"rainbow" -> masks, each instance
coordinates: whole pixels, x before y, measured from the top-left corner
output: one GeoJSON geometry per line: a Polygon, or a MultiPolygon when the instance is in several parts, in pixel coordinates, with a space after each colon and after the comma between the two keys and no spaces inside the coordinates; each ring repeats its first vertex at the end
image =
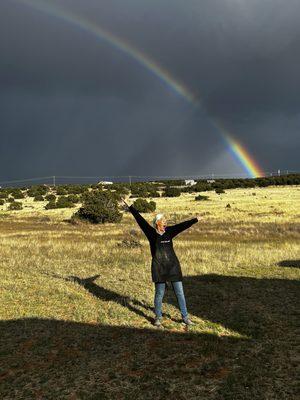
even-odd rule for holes
{"type": "Polygon", "coordinates": [[[229,151],[238,162],[242,163],[243,166],[246,171],[251,178],[261,177],[266,176],[264,172],[253,157],[251,157],[250,153],[242,146],[240,142],[239,142],[231,136],[227,135],[225,136],[224,134],[225,139],[228,144],[228,147],[229,151]]]}
{"type": "MultiPolygon", "coordinates": [[[[194,106],[198,108],[205,108],[200,98],[196,95],[177,79],[176,79],[165,69],[145,54],[140,51],[124,40],[104,29],[97,24],[81,16],[77,15],[58,6],[42,0],[13,0],[19,3],[22,3],[36,10],[64,21],[75,26],[105,42],[133,58],[137,62],[155,76],[167,86],[194,106]]],[[[222,137],[228,151],[240,164],[248,175],[252,178],[266,175],[264,172],[242,144],[237,142],[230,133],[226,131],[216,119],[210,118],[210,122],[222,137]]]]}

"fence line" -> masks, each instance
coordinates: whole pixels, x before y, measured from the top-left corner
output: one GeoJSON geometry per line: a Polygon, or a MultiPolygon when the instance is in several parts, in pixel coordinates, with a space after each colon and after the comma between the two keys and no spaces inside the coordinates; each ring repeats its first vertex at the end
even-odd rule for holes
{"type": "MultiPolygon", "coordinates": [[[[38,177],[21,179],[5,181],[0,182],[0,185],[19,184],[31,182],[33,183],[38,182],[41,184],[51,184],[55,186],[59,182],[62,184],[67,184],[66,180],[72,180],[74,184],[83,184],[82,180],[90,181],[86,183],[86,184],[95,182],[120,179],[130,183],[136,180],[150,181],[157,179],[169,180],[190,179],[228,179],[249,178],[248,173],[241,173],[235,175],[231,173],[224,173],[220,174],[214,173],[206,173],[208,174],[181,175],[183,176],[175,175],[167,175],[163,176],[155,175],[125,175],[111,176],[107,175],[103,176],[59,176],[55,175],[51,176],[38,177]]],[[[269,177],[280,176],[289,174],[300,173],[299,171],[283,170],[278,170],[275,172],[266,172],[264,177],[269,177]]]]}

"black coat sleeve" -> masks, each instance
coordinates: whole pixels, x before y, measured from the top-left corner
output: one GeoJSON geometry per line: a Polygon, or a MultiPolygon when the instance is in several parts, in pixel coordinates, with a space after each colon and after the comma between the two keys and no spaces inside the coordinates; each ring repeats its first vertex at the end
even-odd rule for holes
{"type": "Polygon", "coordinates": [[[172,238],[174,237],[181,232],[188,228],[194,224],[198,222],[198,218],[192,218],[192,219],[173,225],[169,226],[168,229],[172,238]]]}
{"type": "Polygon", "coordinates": [[[136,208],[132,207],[134,206],[133,205],[129,206],[129,210],[132,214],[136,220],[138,224],[144,233],[147,237],[149,239],[152,234],[154,230],[154,229],[141,215],[136,208]]]}

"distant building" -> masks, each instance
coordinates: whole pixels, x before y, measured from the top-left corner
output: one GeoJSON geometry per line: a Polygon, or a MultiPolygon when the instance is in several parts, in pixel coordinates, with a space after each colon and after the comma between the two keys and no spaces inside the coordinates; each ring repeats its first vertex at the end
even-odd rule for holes
{"type": "Polygon", "coordinates": [[[194,180],[185,180],[185,185],[191,186],[196,184],[197,182],[194,180]]]}
{"type": "Polygon", "coordinates": [[[213,179],[209,179],[208,178],[207,183],[215,183],[215,180],[213,179]]]}
{"type": "Polygon", "coordinates": [[[113,182],[107,181],[101,181],[97,183],[99,184],[106,185],[113,184],[113,182]]]}

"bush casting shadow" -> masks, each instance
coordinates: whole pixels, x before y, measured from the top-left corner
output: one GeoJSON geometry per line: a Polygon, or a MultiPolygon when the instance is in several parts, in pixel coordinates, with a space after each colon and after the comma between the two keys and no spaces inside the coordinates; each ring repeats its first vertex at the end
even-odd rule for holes
{"type": "Polygon", "coordinates": [[[300,268],[300,260],[284,260],[280,261],[277,265],[283,267],[289,267],[296,268],[300,268]]]}
{"type": "MultiPolygon", "coordinates": [[[[211,275],[184,277],[184,285],[189,313],[208,321],[209,325],[220,324],[241,334],[248,335],[248,339],[189,331],[184,333],[164,330],[119,327],[43,319],[25,319],[0,322],[0,353],[1,357],[0,392],[2,399],[132,399],[204,399],[227,400],[296,399],[297,361],[295,353],[297,334],[297,306],[299,298],[299,282],[281,279],[260,279],[209,274],[211,275]]],[[[94,283],[97,276],[88,278],[68,277],[63,279],[74,281],[84,286],[93,295],[106,300],[122,301],[124,297],[113,291],[105,289],[94,283]]],[[[177,306],[176,299],[167,293],[164,300],[177,306]]],[[[144,312],[138,316],[145,318],[144,312]]],[[[136,313],[135,307],[131,310],[136,313]]]]}

